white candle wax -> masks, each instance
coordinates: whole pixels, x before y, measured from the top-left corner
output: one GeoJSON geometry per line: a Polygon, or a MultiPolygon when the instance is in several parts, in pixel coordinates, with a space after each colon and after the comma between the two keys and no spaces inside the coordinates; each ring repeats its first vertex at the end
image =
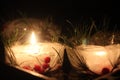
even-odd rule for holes
{"type": "Polygon", "coordinates": [[[100,74],[101,74],[102,69],[104,68],[108,68],[110,70],[113,68],[111,64],[112,63],[110,62],[115,63],[117,59],[120,54],[120,45],[116,45],[102,46],[91,45],[88,45],[84,46],[78,46],[77,45],[76,50],[78,50],[78,51],[81,56],[82,54],[85,59],[88,66],[92,71],[97,73],[100,74]]]}
{"type": "Polygon", "coordinates": [[[48,56],[51,58],[50,66],[52,67],[56,65],[58,60],[59,60],[58,54],[56,52],[53,48],[54,47],[59,53],[62,58],[63,56],[64,50],[64,46],[60,44],[56,43],[37,43],[37,46],[25,45],[16,45],[11,48],[12,49],[14,53],[18,64],[19,64],[23,63],[24,64],[20,66],[27,65],[33,66],[35,64],[39,64],[39,62],[36,60],[39,59],[40,63],[44,63],[43,62],[45,57],[48,56]]]}

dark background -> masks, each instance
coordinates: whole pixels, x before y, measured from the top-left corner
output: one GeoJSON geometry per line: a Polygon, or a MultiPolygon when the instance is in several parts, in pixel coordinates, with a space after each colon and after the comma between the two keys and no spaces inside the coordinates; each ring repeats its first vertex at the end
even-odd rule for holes
{"type": "Polygon", "coordinates": [[[119,8],[117,2],[110,0],[78,0],[79,1],[73,0],[40,0],[15,0],[17,1],[11,0],[1,0],[0,5],[1,6],[0,17],[1,22],[4,22],[10,19],[14,19],[24,17],[29,17],[38,18],[52,16],[56,21],[57,22],[61,24],[64,23],[65,20],[69,20],[74,23],[78,23],[79,22],[81,18],[88,19],[89,19],[91,16],[94,20],[99,21],[103,20],[104,17],[106,17],[111,20],[110,25],[110,27],[114,27],[115,25],[119,25],[119,8]]]}

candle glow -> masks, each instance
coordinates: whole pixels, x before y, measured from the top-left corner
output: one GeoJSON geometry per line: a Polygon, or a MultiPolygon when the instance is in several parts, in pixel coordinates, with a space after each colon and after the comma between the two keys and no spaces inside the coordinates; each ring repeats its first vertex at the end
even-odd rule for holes
{"type": "Polygon", "coordinates": [[[106,54],[106,52],[104,51],[101,51],[94,53],[99,56],[105,56],[106,54]]]}
{"type": "Polygon", "coordinates": [[[34,32],[32,30],[32,33],[30,39],[30,44],[28,49],[27,50],[28,53],[30,53],[34,54],[39,52],[39,47],[37,43],[36,37],[34,32]]]}
{"type": "Polygon", "coordinates": [[[37,42],[35,35],[35,34],[36,33],[32,32],[30,40],[30,44],[33,45],[35,45],[37,42]]]}

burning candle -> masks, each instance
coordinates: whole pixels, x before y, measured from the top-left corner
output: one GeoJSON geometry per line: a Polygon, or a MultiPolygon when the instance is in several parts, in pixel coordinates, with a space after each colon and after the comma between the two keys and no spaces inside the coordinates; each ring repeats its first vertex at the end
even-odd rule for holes
{"type": "Polygon", "coordinates": [[[51,67],[54,67],[57,63],[58,65],[58,60],[60,60],[59,56],[58,56],[58,52],[60,56],[62,57],[64,52],[64,46],[58,43],[52,43],[48,42],[44,43],[38,42],[37,37],[38,36],[36,36],[34,31],[32,31],[30,37],[28,39],[29,43],[27,44],[17,45],[13,45],[15,46],[11,47],[12,51],[13,51],[16,58],[17,63],[22,67],[23,66],[25,66],[25,69],[27,64],[27,68],[29,66],[33,68],[31,69],[34,69],[34,65],[36,65],[36,64],[42,67],[42,65],[45,69],[46,65],[46,64],[51,67]],[[48,60],[50,57],[49,63],[47,63],[45,64],[46,61],[44,60],[48,60]],[[59,51],[57,52],[55,51],[59,51]],[[46,58],[47,56],[47,59],[46,58]]]}
{"type": "Polygon", "coordinates": [[[108,68],[110,71],[112,69],[111,62],[110,64],[108,53],[110,52],[103,46],[98,46],[92,45],[88,45],[86,46],[77,46],[76,49],[78,52],[78,56],[80,54],[81,55],[85,58],[87,66],[89,67],[89,69],[98,74],[102,74],[101,73],[104,68],[108,68]]]}
{"type": "Polygon", "coordinates": [[[100,52],[96,52],[94,53],[98,56],[106,56],[107,53],[104,51],[98,51],[100,52]]]}

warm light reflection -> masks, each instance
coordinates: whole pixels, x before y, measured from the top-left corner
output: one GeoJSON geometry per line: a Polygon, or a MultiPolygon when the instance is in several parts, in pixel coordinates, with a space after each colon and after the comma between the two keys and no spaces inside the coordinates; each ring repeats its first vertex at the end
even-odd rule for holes
{"type": "Polygon", "coordinates": [[[35,34],[36,33],[32,32],[30,40],[30,44],[35,45],[37,41],[36,40],[35,34]]]}
{"type": "Polygon", "coordinates": [[[38,54],[39,52],[39,46],[38,45],[30,46],[32,45],[28,46],[27,46],[24,51],[29,54],[38,54]]]}
{"type": "Polygon", "coordinates": [[[103,56],[107,54],[106,53],[105,51],[101,51],[94,53],[99,56],[103,56]]]}

